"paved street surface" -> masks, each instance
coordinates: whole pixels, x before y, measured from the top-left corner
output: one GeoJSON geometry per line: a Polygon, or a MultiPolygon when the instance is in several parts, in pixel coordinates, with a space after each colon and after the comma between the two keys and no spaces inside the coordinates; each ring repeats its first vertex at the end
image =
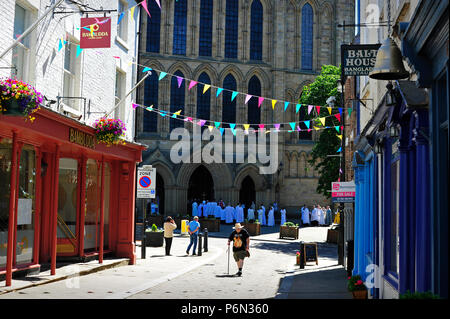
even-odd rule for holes
{"type": "MultiPolygon", "coordinates": [[[[333,298],[352,298],[346,289],[346,275],[342,267],[337,265],[337,245],[325,244],[328,227],[305,228],[300,230],[300,240],[307,242],[317,242],[319,246],[319,265],[309,264],[303,270],[295,265],[296,253],[299,248],[299,240],[279,239],[279,226],[271,227],[263,227],[262,235],[251,238],[251,257],[245,260],[242,277],[229,276],[236,273],[237,267],[231,253],[228,260],[226,238],[232,229],[232,225],[221,225],[221,233],[209,233],[208,250],[201,256],[187,256],[185,251],[190,239],[177,233],[173,241],[171,256],[164,256],[164,247],[152,248],[147,246],[146,259],[140,259],[141,247],[137,247],[137,265],[124,265],[124,260],[106,260],[103,270],[81,276],[77,276],[18,290],[1,294],[5,291],[4,282],[0,282],[0,299],[19,298],[82,299],[90,298],[139,299],[157,298],[182,299],[219,299],[308,298],[320,299],[333,298]]],[[[85,270],[87,274],[99,266],[98,261],[94,261],[84,264],[77,264],[57,269],[57,275],[85,270]]],[[[25,287],[31,282],[35,283],[44,282],[52,277],[44,272],[37,276],[13,280],[13,288],[25,287]]]]}

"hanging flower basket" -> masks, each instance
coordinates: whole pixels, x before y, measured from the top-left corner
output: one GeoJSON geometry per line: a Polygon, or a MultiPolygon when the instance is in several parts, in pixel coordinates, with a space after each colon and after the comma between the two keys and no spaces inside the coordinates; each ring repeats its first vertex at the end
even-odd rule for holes
{"type": "Polygon", "coordinates": [[[119,119],[111,119],[101,118],[96,120],[94,124],[95,132],[97,143],[103,143],[109,146],[114,145],[121,144],[125,145],[126,144],[124,140],[125,134],[126,129],[124,123],[119,119]]]}
{"type": "Polygon", "coordinates": [[[40,105],[43,100],[41,93],[37,92],[34,87],[21,81],[9,78],[5,80],[0,80],[0,114],[12,116],[24,116],[32,122],[36,119],[32,114],[40,109],[40,105]]]}

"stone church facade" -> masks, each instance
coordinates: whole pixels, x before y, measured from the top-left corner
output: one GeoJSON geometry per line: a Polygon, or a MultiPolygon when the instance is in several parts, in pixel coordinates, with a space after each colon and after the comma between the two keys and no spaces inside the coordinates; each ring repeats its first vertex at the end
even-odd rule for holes
{"type": "MultiPolygon", "coordinates": [[[[292,104],[284,112],[284,105],[278,103],[273,111],[270,101],[264,101],[260,108],[250,111],[250,103],[244,103],[245,95],[239,94],[232,105],[225,104],[223,94],[216,98],[216,91],[212,89],[207,102],[199,92],[203,87],[199,85],[190,90],[183,83],[181,95],[174,87],[174,75],[201,82],[205,79],[213,86],[226,87],[230,82],[233,90],[244,93],[255,93],[259,96],[296,103],[302,93],[303,87],[313,81],[324,64],[340,65],[340,44],[353,38],[352,31],[337,28],[337,23],[354,23],[354,1],[348,0],[177,0],[161,1],[161,10],[149,1],[150,20],[144,10],[140,11],[139,78],[144,77],[143,68],[147,67],[170,74],[161,80],[147,78],[137,92],[137,103],[169,112],[182,108],[185,115],[195,117],[201,113],[207,120],[228,122],[224,116],[231,116],[235,123],[247,123],[256,124],[255,117],[262,123],[283,123],[299,121],[299,115],[292,104]]],[[[315,131],[309,136],[295,132],[281,132],[278,137],[278,171],[271,175],[259,175],[258,163],[188,164],[174,164],[170,158],[170,151],[175,142],[169,139],[174,120],[137,108],[136,141],[148,145],[148,149],[143,155],[143,165],[153,165],[157,171],[157,193],[162,211],[166,216],[189,213],[189,199],[200,196],[194,192],[193,187],[205,187],[213,191],[199,194],[206,199],[223,200],[234,205],[252,200],[258,205],[268,205],[275,201],[292,216],[297,213],[302,205],[329,204],[329,200],[316,193],[318,174],[308,163],[314,142],[318,138],[315,131]]],[[[192,131],[192,123],[182,122],[182,126],[192,131]]]]}

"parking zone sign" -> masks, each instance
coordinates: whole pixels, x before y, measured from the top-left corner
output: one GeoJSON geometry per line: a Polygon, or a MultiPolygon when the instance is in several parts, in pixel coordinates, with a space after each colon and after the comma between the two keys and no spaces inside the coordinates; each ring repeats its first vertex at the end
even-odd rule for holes
{"type": "Polygon", "coordinates": [[[156,169],[151,166],[147,165],[138,169],[137,176],[137,198],[155,198],[156,180],[156,169]]]}

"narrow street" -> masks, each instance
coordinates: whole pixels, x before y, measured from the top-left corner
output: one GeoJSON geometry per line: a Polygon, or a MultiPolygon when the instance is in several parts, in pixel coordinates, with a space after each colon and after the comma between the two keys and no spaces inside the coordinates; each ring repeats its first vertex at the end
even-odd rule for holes
{"type": "MultiPolygon", "coordinates": [[[[231,226],[223,225],[220,233],[216,233],[216,237],[209,237],[208,245],[209,249],[200,256],[187,256],[185,252],[189,238],[178,235],[175,237],[170,257],[164,256],[164,247],[153,248],[147,247],[145,260],[138,258],[137,265],[112,268],[82,276],[63,280],[0,295],[0,299],[31,298],[66,299],[167,299],[248,299],[289,298],[289,294],[282,290],[297,291],[298,273],[315,271],[320,274],[320,268],[328,269],[337,265],[337,249],[334,244],[325,244],[327,227],[320,227],[300,229],[300,238],[305,241],[319,241],[319,265],[309,264],[302,271],[295,264],[295,255],[299,248],[299,240],[278,239],[277,227],[265,228],[262,235],[251,238],[251,257],[245,260],[242,278],[231,276],[238,271],[231,253],[229,263],[229,276],[228,271],[227,241],[226,236],[231,226]],[[284,282],[286,276],[294,276],[284,282]]],[[[307,298],[311,296],[303,295],[295,298],[307,298]]],[[[345,276],[340,277],[341,282],[345,282],[345,276]]],[[[140,256],[140,246],[136,251],[140,256]]],[[[314,284],[309,288],[314,290],[314,284]]]]}

